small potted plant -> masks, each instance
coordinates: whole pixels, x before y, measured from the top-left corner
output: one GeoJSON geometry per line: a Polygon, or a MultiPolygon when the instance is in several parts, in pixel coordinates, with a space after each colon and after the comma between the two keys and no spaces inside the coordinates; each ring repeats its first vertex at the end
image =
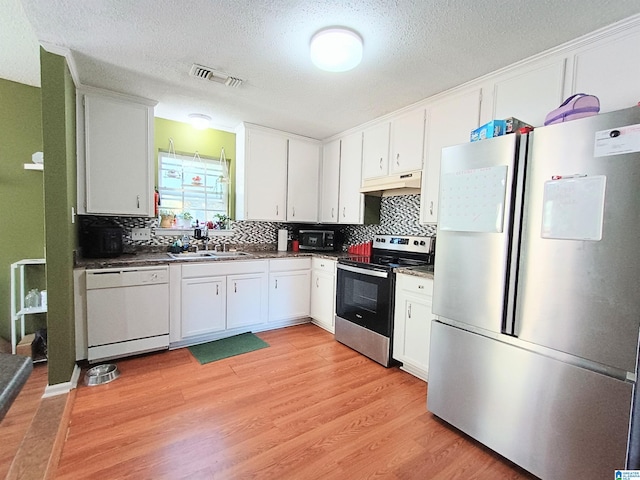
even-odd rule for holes
{"type": "Polygon", "coordinates": [[[160,227],[163,228],[172,228],[173,226],[173,222],[175,218],[175,215],[173,211],[164,209],[159,210],[160,222],[160,227]]]}
{"type": "Polygon", "coordinates": [[[216,220],[215,222],[217,230],[218,229],[223,230],[227,230],[229,227],[229,223],[230,217],[225,214],[216,214],[215,216],[216,220]]]}
{"type": "Polygon", "coordinates": [[[187,229],[191,228],[191,224],[193,217],[190,213],[190,212],[185,211],[178,216],[181,220],[181,227],[187,229]]]}

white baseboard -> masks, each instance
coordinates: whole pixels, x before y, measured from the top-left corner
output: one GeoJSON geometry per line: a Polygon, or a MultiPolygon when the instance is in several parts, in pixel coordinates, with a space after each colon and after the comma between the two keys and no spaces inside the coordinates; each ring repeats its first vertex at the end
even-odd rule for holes
{"type": "Polygon", "coordinates": [[[69,393],[71,390],[76,388],[80,375],[81,371],[80,367],[76,364],[72,373],[71,379],[67,382],[57,384],[53,385],[47,385],[43,394],[42,398],[46,398],[63,394],[69,393]]]}

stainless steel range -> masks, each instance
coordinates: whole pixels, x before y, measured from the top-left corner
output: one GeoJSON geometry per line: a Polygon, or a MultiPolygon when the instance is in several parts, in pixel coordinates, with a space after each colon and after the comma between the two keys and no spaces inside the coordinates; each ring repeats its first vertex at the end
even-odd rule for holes
{"type": "Polygon", "coordinates": [[[395,278],[394,269],[400,267],[432,265],[435,246],[435,237],[375,235],[371,256],[352,256],[338,260],[337,275],[335,332],[335,339],[387,367],[392,364],[392,347],[393,319],[395,288],[395,278]]]}

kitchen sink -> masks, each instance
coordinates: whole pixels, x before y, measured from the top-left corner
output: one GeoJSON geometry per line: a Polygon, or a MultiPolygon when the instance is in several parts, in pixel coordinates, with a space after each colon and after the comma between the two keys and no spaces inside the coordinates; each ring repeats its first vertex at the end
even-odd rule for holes
{"type": "Polygon", "coordinates": [[[238,257],[251,256],[251,254],[249,253],[238,251],[229,251],[225,252],[210,252],[214,258],[233,258],[238,257]]]}
{"type": "Polygon", "coordinates": [[[213,257],[214,252],[210,251],[200,251],[196,252],[183,252],[175,254],[173,253],[167,253],[168,256],[174,259],[200,258],[209,258],[213,257]]]}
{"type": "Polygon", "coordinates": [[[218,252],[209,250],[209,251],[188,252],[176,253],[178,254],[171,253],[167,253],[168,256],[174,259],[179,259],[202,258],[204,259],[209,258],[213,259],[228,258],[235,258],[240,257],[251,256],[251,254],[249,253],[238,251],[234,251],[218,252]]]}

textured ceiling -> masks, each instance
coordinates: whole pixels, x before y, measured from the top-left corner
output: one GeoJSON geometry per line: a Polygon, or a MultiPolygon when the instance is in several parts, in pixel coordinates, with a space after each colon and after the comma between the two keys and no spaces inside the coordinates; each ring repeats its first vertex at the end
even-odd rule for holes
{"type": "MultiPolygon", "coordinates": [[[[24,13],[37,39],[71,49],[81,83],[158,100],[156,115],[185,122],[189,112],[209,114],[217,128],[232,129],[243,120],[321,139],[360,124],[497,69],[640,12],[639,0],[511,0],[507,1],[447,0],[384,1],[380,0],[326,0],[304,1],[282,0],[23,0],[24,13]],[[319,72],[308,59],[309,38],[320,28],[342,24],[358,31],[365,41],[363,64],[348,73],[319,72]],[[188,76],[188,71],[195,62],[246,80],[238,89],[188,76]]],[[[0,0],[3,9],[20,8],[19,0],[0,0]]],[[[8,78],[1,67],[0,76],[8,78]]]]}

